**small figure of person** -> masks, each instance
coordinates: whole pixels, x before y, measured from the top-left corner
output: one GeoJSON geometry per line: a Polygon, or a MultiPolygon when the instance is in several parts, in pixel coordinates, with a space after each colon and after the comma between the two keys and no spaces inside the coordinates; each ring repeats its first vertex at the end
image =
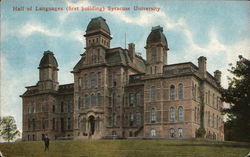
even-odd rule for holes
{"type": "Polygon", "coordinates": [[[45,152],[47,149],[49,152],[49,139],[47,135],[46,135],[44,139],[45,148],[45,152]]]}

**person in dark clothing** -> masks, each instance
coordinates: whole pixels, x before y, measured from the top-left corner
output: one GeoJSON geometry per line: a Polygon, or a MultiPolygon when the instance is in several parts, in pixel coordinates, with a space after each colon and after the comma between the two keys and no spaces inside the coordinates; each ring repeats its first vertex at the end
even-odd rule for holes
{"type": "Polygon", "coordinates": [[[47,150],[49,150],[49,139],[47,135],[46,135],[44,139],[45,148],[45,152],[47,150]]]}

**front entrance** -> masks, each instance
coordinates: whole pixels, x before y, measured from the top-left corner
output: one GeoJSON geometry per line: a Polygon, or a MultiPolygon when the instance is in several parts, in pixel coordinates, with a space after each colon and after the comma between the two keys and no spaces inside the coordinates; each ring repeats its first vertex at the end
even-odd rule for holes
{"type": "Polygon", "coordinates": [[[94,135],[95,129],[95,120],[94,116],[90,116],[88,120],[90,128],[90,135],[94,135]]]}

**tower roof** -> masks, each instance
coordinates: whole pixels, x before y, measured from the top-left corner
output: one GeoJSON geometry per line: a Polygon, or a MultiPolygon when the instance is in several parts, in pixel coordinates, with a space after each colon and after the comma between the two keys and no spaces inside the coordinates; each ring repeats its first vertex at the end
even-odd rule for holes
{"type": "Polygon", "coordinates": [[[58,64],[56,58],[54,56],[53,52],[52,52],[48,50],[46,51],[45,51],[43,56],[40,62],[39,67],[39,68],[46,67],[52,67],[57,68],[58,66],[58,64]]]}
{"type": "Polygon", "coordinates": [[[167,40],[164,34],[163,33],[163,28],[160,26],[154,26],[156,27],[152,27],[152,29],[148,37],[146,43],[147,41],[147,46],[148,44],[157,43],[161,43],[168,48],[168,45],[167,40]]]}
{"type": "Polygon", "coordinates": [[[105,19],[104,18],[100,16],[101,17],[92,18],[87,27],[87,28],[86,32],[98,30],[100,29],[104,31],[110,35],[110,30],[107,24],[105,19]]]}

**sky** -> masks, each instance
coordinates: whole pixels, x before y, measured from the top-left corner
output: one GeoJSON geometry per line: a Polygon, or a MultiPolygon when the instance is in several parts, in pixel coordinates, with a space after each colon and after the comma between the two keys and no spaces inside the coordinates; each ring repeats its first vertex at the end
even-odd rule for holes
{"type": "Polygon", "coordinates": [[[18,128],[22,131],[22,100],[19,96],[25,92],[25,86],[35,85],[39,78],[39,72],[37,68],[45,50],[49,50],[53,52],[59,64],[59,84],[73,83],[73,74],[70,73],[84,51],[85,43],[84,35],[88,24],[92,18],[102,16],[106,21],[109,26],[113,38],[111,42],[111,47],[120,47],[125,48],[125,33],[126,35],[126,43],[135,43],[135,49],[145,58],[145,50],[146,40],[153,26],[162,26],[167,39],[169,48],[168,55],[168,64],[187,62],[192,62],[197,66],[197,57],[202,56],[207,57],[207,70],[212,74],[217,69],[222,71],[222,83],[223,87],[227,87],[229,73],[228,71],[230,62],[234,64],[238,59],[238,54],[250,59],[250,2],[246,1],[170,1],[135,0],[133,1],[123,0],[119,1],[115,0],[106,1],[94,0],[81,0],[76,1],[58,0],[1,0],[1,29],[0,66],[1,70],[0,81],[0,116],[12,116],[16,119],[18,128]],[[104,8],[104,11],[81,11],[81,7],[90,7],[95,7],[104,8]],[[127,11],[110,11],[107,7],[126,7],[131,9],[127,11]],[[134,6],[149,8],[160,8],[158,11],[134,10],[134,6]],[[55,11],[42,11],[38,8],[48,8],[46,7],[63,8],[63,10],[55,11]],[[71,11],[65,10],[69,6],[79,10],[71,11]],[[25,11],[15,11],[16,7],[23,7],[25,11]]]}

